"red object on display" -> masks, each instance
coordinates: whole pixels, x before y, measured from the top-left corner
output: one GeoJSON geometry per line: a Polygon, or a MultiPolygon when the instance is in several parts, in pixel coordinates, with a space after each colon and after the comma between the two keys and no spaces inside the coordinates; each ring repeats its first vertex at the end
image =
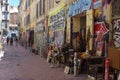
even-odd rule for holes
{"type": "Polygon", "coordinates": [[[96,41],[101,41],[104,35],[109,31],[106,27],[104,23],[105,22],[97,22],[95,25],[94,29],[94,33],[96,36],[95,41],[98,42],[96,41]]]}

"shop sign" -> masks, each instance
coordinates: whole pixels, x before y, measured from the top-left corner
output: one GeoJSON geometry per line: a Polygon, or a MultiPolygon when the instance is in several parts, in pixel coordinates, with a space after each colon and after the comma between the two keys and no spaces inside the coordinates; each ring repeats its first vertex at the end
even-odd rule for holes
{"type": "Polygon", "coordinates": [[[102,1],[100,0],[95,2],[94,3],[94,9],[96,9],[100,7],[102,7],[102,1]]]}
{"type": "Polygon", "coordinates": [[[72,3],[69,7],[68,16],[74,16],[83,12],[90,9],[92,2],[92,0],[78,0],[76,3],[75,1],[73,5],[72,3]]]}
{"type": "Polygon", "coordinates": [[[64,28],[65,26],[65,11],[64,6],[61,6],[61,7],[50,13],[49,22],[49,26],[51,26],[56,29],[60,28],[64,28]]]}

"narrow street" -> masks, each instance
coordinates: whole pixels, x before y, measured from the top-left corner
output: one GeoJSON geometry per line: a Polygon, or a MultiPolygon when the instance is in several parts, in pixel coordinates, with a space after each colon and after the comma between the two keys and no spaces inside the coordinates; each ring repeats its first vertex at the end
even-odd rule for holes
{"type": "Polygon", "coordinates": [[[50,64],[46,62],[46,60],[45,59],[40,57],[39,55],[35,55],[35,54],[28,52],[30,51],[20,46],[14,46],[16,45],[10,46],[11,45],[6,45],[4,46],[6,51],[4,56],[0,62],[0,80],[86,80],[85,77],[88,77],[82,75],[78,77],[73,77],[75,76],[68,74],[70,75],[65,74],[63,69],[61,68],[50,68],[50,64]]]}

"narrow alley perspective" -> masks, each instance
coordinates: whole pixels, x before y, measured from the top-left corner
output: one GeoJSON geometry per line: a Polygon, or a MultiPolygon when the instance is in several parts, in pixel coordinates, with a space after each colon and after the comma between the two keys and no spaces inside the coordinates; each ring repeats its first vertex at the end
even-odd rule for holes
{"type": "Polygon", "coordinates": [[[120,4],[120,0],[0,0],[0,80],[120,80],[120,4]]]}

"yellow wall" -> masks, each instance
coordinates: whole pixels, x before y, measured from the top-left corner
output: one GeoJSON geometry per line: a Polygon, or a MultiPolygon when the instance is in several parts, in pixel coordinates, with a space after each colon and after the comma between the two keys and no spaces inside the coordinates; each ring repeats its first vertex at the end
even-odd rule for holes
{"type": "Polygon", "coordinates": [[[36,27],[36,0],[34,0],[31,4],[30,8],[31,6],[30,15],[30,19],[31,29],[36,27]]]}
{"type": "MultiPolygon", "coordinates": [[[[80,30],[80,17],[73,17],[73,32],[79,32],[80,30]]],[[[79,41],[79,39],[77,38],[73,40],[73,46],[75,50],[79,45],[78,43],[79,41]]]]}
{"type": "MultiPolygon", "coordinates": [[[[111,25],[112,19],[112,5],[110,3],[110,6],[109,4],[107,8],[104,12],[105,16],[106,14],[106,19],[109,24],[111,32],[112,30],[112,23],[111,25]]],[[[109,39],[111,40],[112,39],[112,35],[110,33],[109,39]]]]}
{"type": "Polygon", "coordinates": [[[87,46],[87,50],[92,50],[93,38],[92,39],[93,33],[94,24],[93,26],[94,23],[93,12],[93,10],[91,9],[87,11],[86,14],[86,40],[88,35],[90,36],[88,33],[89,28],[90,30],[91,36],[89,41],[88,42],[87,46]]]}
{"type": "Polygon", "coordinates": [[[25,4],[26,0],[22,0],[21,7],[21,20],[22,18],[21,22],[21,26],[23,29],[24,30],[25,30],[24,23],[25,13],[24,9],[25,11],[25,4]]]}
{"type": "MultiPolygon", "coordinates": [[[[53,8],[49,9],[48,7],[48,13],[50,13],[52,11],[56,10],[56,8],[59,8],[62,4],[66,4],[64,2],[64,0],[59,0],[61,1],[57,4],[55,1],[55,0],[54,1],[54,2],[53,6],[54,4],[53,8]]],[[[49,8],[50,3],[48,6],[49,8]]]]}
{"type": "Polygon", "coordinates": [[[66,33],[66,42],[69,43],[70,43],[71,35],[70,31],[71,33],[71,18],[69,18],[71,17],[67,18],[67,22],[66,33]]]}

